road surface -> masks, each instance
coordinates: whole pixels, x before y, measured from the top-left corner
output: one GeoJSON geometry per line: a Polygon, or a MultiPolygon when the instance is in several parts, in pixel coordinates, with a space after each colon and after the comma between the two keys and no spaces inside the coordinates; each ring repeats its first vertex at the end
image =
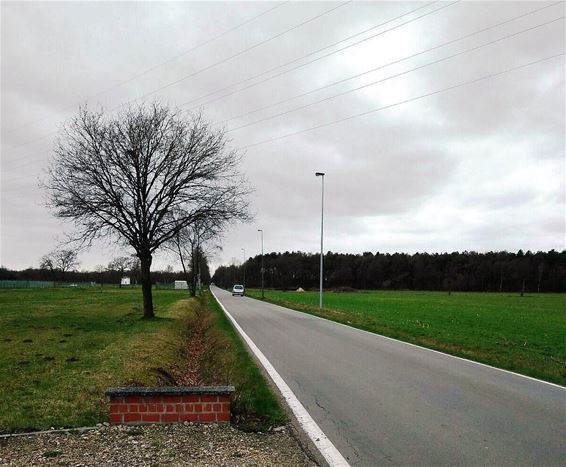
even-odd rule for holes
{"type": "Polygon", "coordinates": [[[298,312],[245,297],[234,297],[228,292],[213,286],[213,291],[224,306],[277,370],[326,435],[352,466],[404,465],[538,465],[566,466],[566,388],[556,386],[372,334],[298,312]]]}

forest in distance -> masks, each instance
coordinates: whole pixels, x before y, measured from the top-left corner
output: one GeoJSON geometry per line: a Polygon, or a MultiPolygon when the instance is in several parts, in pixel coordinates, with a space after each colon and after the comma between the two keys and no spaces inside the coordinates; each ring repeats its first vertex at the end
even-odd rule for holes
{"type": "MultiPolygon", "coordinates": [[[[500,292],[566,292],[566,251],[530,252],[519,251],[515,253],[506,251],[481,253],[473,252],[395,254],[366,252],[362,254],[326,253],[324,257],[324,285],[325,289],[394,290],[418,290],[500,292]]],[[[319,288],[320,255],[301,252],[268,253],[264,257],[264,287],[273,289],[294,290],[301,287],[305,290],[319,288]]],[[[246,287],[256,288],[261,286],[261,255],[257,255],[244,263],[218,267],[211,279],[215,284],[227,288],[236,283],[245,283],[246,287]]]]}

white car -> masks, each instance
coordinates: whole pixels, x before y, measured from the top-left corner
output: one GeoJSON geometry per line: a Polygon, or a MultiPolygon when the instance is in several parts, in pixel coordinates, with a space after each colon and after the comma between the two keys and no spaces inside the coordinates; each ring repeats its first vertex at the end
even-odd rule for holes
{"type": "Polygon", "coordinates": [[[241,295],[239,296],[244,296],[244,286],[242,285],[234,285],[232,291],[232,296],[241,295]]]}

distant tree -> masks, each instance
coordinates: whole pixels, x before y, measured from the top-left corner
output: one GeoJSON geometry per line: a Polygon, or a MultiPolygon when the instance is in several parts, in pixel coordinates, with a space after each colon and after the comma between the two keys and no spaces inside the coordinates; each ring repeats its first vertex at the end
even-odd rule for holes
{"type": "Polygon", "coordinates": [[[58,217],[73,220],[77,231],[77,238],[89,245],[94,239],[111,236],[116,237],[131,246],[139,259],[145,318],[154,317],[150,271],[154,254],[181,231],[197,222],[213,217],[227,221],[247,218],[247,196],[249,190],[238,169],[239,157],[236,151],[230,149],[223,131],[216,130],[199,115],[190,116],[155,103],[151,105],[132,106],[117,115],[104,115],[103,111],[91,112],[84,108],[65,127],[58,141],[46,184],[51,206],[58,217]]]}
{"type": "Polygon", "coordinates": [[[68,249],[55,249],[40,259],[40,269],[49,271],[53,274],[57,272],[61,273],[62,279],[68,271],[74,270],[79,266],[78,257],[78,253],[76,250],[68,249]]]}
{"type": "Polygon", "coordinates": [[[122,282],[121,280],[124,276],[126,272],[132,268],[134,261],[133,257],[127,256],[120,256],[114,258],[108,263],[107,270],[113,272],[117,272],[119,275],[118,279],[118,283],[120,288],[122,287],[122,282]]]}
{"type": "Polygon", "coordinates": [[[191,296],[196,296],[199,279],[202,280],[202,273],[204,267],[208,268],[207,255],[207,247],[211,249],[218,248],[211,242],[220,236],[224,225],[223,219],[217,219],[211,216],[206,221],[198,222],[179,231],[175,237],[168,242],[167,247],[178,256],[188,285],[191,296]]]}

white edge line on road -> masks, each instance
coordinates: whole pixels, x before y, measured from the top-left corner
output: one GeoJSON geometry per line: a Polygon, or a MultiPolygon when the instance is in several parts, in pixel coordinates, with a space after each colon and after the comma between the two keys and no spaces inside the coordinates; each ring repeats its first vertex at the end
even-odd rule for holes
{"type": "Polygon", "coordinates": [[[392,341],[431,352],[447,357],[453,358],[484,367],[513,375],[530,380],[559,388],[566,391],[566,387],[550,382],[525,375],[472,360],[466,358],[453,355],[440,351],[404,341],[362,329],[360,329],[350,325],[342,323],[301,311],[289,308],[266,301],[259,300],[248,296],[247,298],[290,311],[300,313],[321,320],[342,326],[350,329],[368,334],[376,337],[380,337],[392,341]]]}
{"type": "Polygon", "coordinates": [[[328,464],[333,467],[349,467],[349,463],[346,460],[317,424],[270,362],[247,334],[243,330],[237,322],[220,301],[214,292],[210,289],[215,299],[238,332],[258,359],[278,388],[302,428],[312,441],[328,464]]]}

